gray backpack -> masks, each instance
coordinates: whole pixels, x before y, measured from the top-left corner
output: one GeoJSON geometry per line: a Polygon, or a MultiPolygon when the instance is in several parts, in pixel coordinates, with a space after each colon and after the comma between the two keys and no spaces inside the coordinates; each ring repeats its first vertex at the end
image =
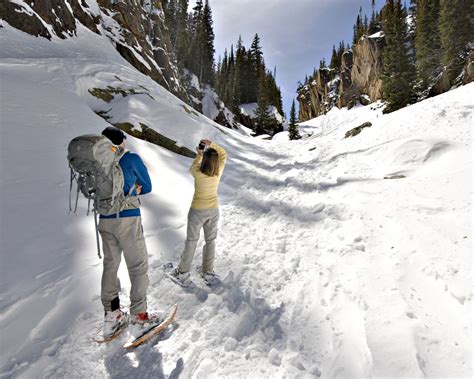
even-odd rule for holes
{"type": "Polygon", "coordinates": [[[72,212],[71,195],[73,182],[77,182],[77,187],[74,213],[77,210],[79,191],[88,199],[88,213],[89,213],[91,201],[93,206],[98,251],[100,256],[100,252],[97,221],[97,213],[105,215],[115,214],[125,209],[139,208],[139,199],[135,196],[130,196],[135,187],[131,187],[129,195],[123,193],[124,177],[119,161],[126,152],[123,148],[113,145],[107,137],[100,135],[82,135],[71,140],[68,146],[68,161],[71,172],[70,181],[69,207],[72,212]]]}

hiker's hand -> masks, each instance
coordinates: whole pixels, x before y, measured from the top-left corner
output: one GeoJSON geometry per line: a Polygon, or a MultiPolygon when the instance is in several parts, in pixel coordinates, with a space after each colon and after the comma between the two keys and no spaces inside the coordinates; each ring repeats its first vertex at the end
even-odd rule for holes
{"type": "Polygon", "coordinates": [[[200,142],[208,146],[213,142],[207,139],[202,139],[200,142]]]}
{"type": "Polygon", "coordinates": [[[138,196],[140,194],[142,189],[142,185],[140,185],[136,184],[135,186],[136,188],[136,192],[138,196]]]}

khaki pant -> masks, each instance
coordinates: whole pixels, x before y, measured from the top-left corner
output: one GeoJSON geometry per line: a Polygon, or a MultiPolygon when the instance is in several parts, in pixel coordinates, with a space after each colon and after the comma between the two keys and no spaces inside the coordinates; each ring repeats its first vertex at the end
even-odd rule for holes
{"type": "Polygon", "coordinates": [[[182,272],[189,272],[199,238],[201,229],[202,227],[204,231],[205,244],[203,249],[202,262],[202,268],[204,272],[212,272],[214,267],[215,247],[215,241],[217,236],[219,215],[219,209],[195,209],[191,208],[188,214],[187,237],[184,252],[183,252],[179,266],[179,270],[182,272]]]}
{"type": "Polygon", "coordinates": [[[131,315],[147,311],[147,307],[146,296],[149,283],[148,274],[148,258],[145,240],[141,223],[141,217],[121,217],[123,218],[104,219],[100,219],[99,224],[99,231],[102,237],[103,253],[103,271],[101,285],[101,298],[105,311],[111,311],[112,307],[111,302],[118,298],[118,294],[120,290],[120,282],[117,276],[117,272],[120,264],[122,252],[124,256],[128,270],[131,283],[130,302],[131,300],[130,311],[131,315]]]}

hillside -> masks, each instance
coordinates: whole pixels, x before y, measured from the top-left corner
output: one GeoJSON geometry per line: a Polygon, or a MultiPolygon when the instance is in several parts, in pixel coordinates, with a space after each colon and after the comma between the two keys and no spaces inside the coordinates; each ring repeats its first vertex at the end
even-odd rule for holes
{"type": "MultiPolygon", "coordinates": [[[[470,377],[472,373],[472,124],[474,83],[387,115],[369,106],[331,111],[300,126],[305,138],[299,141],[259,141],[223,127],[186,107],[184,103],[125,61],[107,41],[79,25],[76,39],[50,41],[32,37],[5,24],[0,33],[2,174],[1,179],[1,259],[0,306],[1,374],[5,377],[316,377],[470,377]],[[126,147],[141,154],[150,171],[155,191],[143,198],[143,221],[150,262],[149,307],[159,310],[178,303],[178,320],[173,330],[126,355],[118,342],[102,347],[92,341],[103,320],[99,294],[102,262],[96,257],[93,220],[85,215],[85,200],[76,215],[68,214],[69,173],[66,158],[67,142],[79,134],[98,133],[109,124],[95,112],[106,112],[113,122],[130,121],[135,131],[146,123],[191,152],[199,139],[206,136],[228,149],[229,158],[220,189],[221,216],[216,267],[224,282],[222,291],[213,292],[201,287],[187,292],[162,276],[161,264],[178,259],[184,244],[186,217],[193,191],[189,157],[129,136],[126,147]],[[109,103],[90,94],[90,88],[119,88],[109,103]],[[345,133],[369,120],[373,126],[346,140],[345,133]]],[[[120,270],[125,306],[130,285],[124,265],[120,270]]]]}

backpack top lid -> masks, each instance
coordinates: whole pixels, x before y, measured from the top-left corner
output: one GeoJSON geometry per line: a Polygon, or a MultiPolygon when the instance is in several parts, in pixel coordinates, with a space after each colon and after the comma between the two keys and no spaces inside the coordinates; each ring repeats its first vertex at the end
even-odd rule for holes
{"type": "Polygon", "coordinates": [[[75,138],[69,143],[68,150],[68,160],[72,169],[80,173],[95,171],[99,169],[107,174],[109,173],[112,166],[116,162],[122,157],[125,151],[123,148],[113,145],[112,143],[107,137],[99,135],[84,135],[75,138]]]}

